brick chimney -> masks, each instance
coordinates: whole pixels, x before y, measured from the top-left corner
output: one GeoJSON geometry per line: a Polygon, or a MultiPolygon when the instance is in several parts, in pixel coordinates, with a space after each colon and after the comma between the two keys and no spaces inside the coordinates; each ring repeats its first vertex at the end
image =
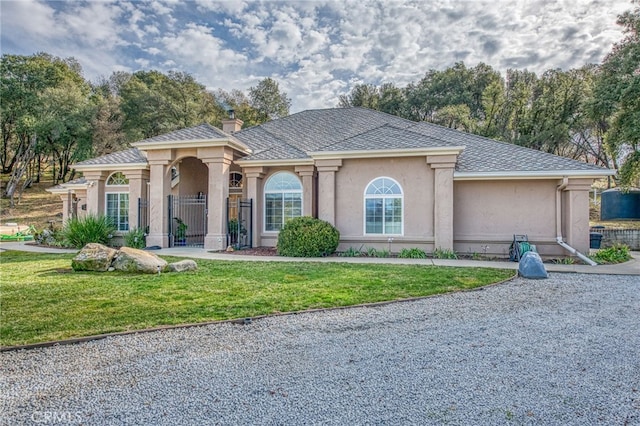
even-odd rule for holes
{"type": "Polygon", "coordinates": [[[233,109],[228,110],[229,115],[229,119],[222,120],[222,129],[224,132],[232,134],[241,130],[243,123],[243,121],[235,117],[235,113],[233,109]]]}

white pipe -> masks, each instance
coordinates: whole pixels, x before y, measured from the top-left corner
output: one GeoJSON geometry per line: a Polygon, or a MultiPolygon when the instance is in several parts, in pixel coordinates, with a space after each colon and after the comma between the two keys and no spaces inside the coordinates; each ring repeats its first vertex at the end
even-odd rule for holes
{"type": "Polygon", "coordinates": [[[564,177],[562,183],[557,187],[556,198],[556,232],[557,234],[556,239],[557,243],[572,254],[576,256],[582,260],[582,261],[591,266],[595,266],[598,264],[587,257],[563,241],[561,221],[562,221],[562,214],[561,193],[568,185],[568,177],[564,177]]]}
{"type": "Polygon", "coordinates": [[[575,255],[579,258],[584,262],[591,266],[597,266],[598,264],[569,245],[562,241],[562,237],[560,236],[558,237],[557,238],[557,243],[571,253],[575,255]]]}

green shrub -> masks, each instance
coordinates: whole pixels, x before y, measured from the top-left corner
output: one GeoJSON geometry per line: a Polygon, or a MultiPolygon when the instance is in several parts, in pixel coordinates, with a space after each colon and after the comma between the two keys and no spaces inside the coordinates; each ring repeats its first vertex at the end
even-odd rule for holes
{"type": "Polygon", "coordinates": [[[360,246],[359,250],[353,247],[350,247],[345,251],[339,254],[339,256],[344,257],[360,257],[362,254],[362,247],[364,246],[360,246]]]}
{"type": "Polygon", "coordinates": [[[381,249],[377,249],[372,247],[367,250],[367,256],[372,257],[382,258],[386,258],[390,257],[390,252],[389,250],[381,249]]]}
{"type": "Polygon", "coordinates": [[[279,233],[277,244],[277,251],[279,256],[302,257],[316,257],[329,255],[335,252],[339,242],[339,231],[329,223],[315,218],[304,216],[302,217],[294,218],[287,221],[279,233]]]}
{"type": "Polygon", "coordinates": [[[90,214],[84,217],[72,219],[67,221],[63,230],[65,245],[80,249],[89,243],[109,244],[112,234],[117,230],[110,217],[102,215],[92,215],[90,214]]]}
{"type": "Polygon", "coordinates": [[[600,250],[590,257],[595,261],[600,264],[613,264],[625,262],[631,259],[628,246],[621,244],[614,244],[613,246],[606,248],[600,250]]]}
{"type": "Polygon", "coordinates": [[[422,259],[426,258],[427,257],[425,251],[422,250],[418,248],[412,248],[410,249],[402,249],[400,253],[398,255],[399,258],[422,259]]]}
{"type": "Polygon", "coordinates": [[[146,238],[145,234],[143,230],[139,228],[133,228],[123,235],[124,241],[124,245],[128,247],[139,249],[144,249],[146,246],[146,238]]]}
{"type": "Polygon", "coordinates": [[[433,251],[433,258],[440,259],[458,259],[458,257],[455,251],[453,250],[437,248],[433,251]]]}

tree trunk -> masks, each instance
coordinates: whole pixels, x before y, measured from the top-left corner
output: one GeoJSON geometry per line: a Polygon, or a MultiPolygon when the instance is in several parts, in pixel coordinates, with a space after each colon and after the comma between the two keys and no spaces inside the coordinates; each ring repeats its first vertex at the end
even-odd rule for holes
{"type": "Polygon", "coordinates": [[[15,201],[14,197],[19,184],[19,183],[25,175],[29,166],[29,165],[35,154],[35,150],[37,139],[36,135],[32,135],[29,143],[20,154],[17,158],[16,164],[7,183],[7,186],[5,194],[6,197],[10,198],[10,206],[11,208],[15,207],[15,201]]]}

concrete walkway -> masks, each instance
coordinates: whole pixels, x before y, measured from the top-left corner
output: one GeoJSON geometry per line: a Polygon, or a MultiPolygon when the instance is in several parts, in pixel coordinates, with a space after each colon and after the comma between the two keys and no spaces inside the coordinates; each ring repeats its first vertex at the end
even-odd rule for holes
{"type": "MultiPolygon", "coordinates": [[[[407,264],[464,267],[481,267],[518,270],[518,263],[506,261],[484,261],[465,259],[452,260],[448,259],[411,259],[389,258],[349,257],[301,258],[294,258],[274,256],[253,256],[237,254],[230,254],[223,252],[212,252],[198,247],[175,247],[152,251],[158,255],[202,259],[233,261],[269,261],[288,262],[295,261],[356,263],[365,264],[369,263],[380,264],[407,264]]],[[[640,275],[640,252],[631,252],[632,260],[621,264],[590,266],[579,263],[567,265],[561,264],[545,264],[545,268],[550,272],[601,274],[626,275],[640,275]]],[[[0,242],[0,250],[14,250],[43,253],[75,253],[77,250],[40,247],[22,242],[0,242]]]]}

